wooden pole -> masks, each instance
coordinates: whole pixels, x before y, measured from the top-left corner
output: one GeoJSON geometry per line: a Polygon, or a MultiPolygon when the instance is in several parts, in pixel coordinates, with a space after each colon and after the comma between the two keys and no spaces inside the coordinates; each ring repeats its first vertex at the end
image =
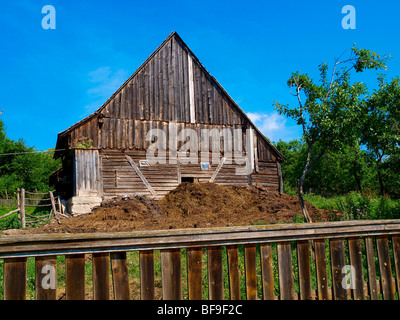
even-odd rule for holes
{"type": "Polygon", "coordinates": [[[18,187],[17,192],[17,208],[20,209],[20,190],[18,187]]]}
{"type": "Polygon", "coordinates": [[[25,209],[25,189],[23,188],[21,188],[21,193],[20,200],[21,206],[20,210],[21,216],[22,228],[26,228],[26,224],[25,209]]]}
{"type": "Polygon", "coordinates": [[[49,191],[50,198],[53,211],[55,216],[57,216],[57,213],[55,203],[54,196],[52,192],[53,191],[49,191]]]}
{"type": "Polygon", "coordinates": [[[59,213],[64,213],[63,210],[61,203],[60,196],[59,197],[58,195],[57,200],[59,211],[59,213]]]}

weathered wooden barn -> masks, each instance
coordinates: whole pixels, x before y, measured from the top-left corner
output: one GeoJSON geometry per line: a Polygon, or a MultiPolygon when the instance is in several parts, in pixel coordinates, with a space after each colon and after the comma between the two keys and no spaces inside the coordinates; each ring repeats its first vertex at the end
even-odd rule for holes
{"type": "Polygon", "coordinates": [[[72,213],[85,213],[105,198],[134,194],[161,197],[185,181],[201,182],[212,181],[219,184],[236,185],[261,184],[273,192],[280,192],[282,188],[280,164],[284,157],[259,130],[216,80],[209,73],[175,31],[173,32],[97,111],[58,134],[55,157],[62,157],[63,167],[52,175],[52,179],[57,182],[56,187],[70,202],[72,213]]]}

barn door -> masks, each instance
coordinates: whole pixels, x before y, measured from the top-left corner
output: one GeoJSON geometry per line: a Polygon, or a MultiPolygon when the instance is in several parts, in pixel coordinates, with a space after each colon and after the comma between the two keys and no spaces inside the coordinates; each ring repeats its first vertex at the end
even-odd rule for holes
{"type": "Polygon", "coordinates": [[[94,149],[75,149],[74,158],[74,196],[102,196],[102,186],[101,163],[101,159],[99,155],[99,151],[94,149]]]}

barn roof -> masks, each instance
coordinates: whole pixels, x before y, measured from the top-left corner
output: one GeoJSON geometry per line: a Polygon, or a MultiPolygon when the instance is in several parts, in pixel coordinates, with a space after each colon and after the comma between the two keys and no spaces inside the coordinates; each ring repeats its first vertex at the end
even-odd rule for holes
{"type": "Polygon", "coordinates": [[[248,122],[276,153],[279,159],[283,162],[284,158],[283,156],[279,151],[270,141],[254,124],[247,115],[232,98],[213,76],[208,72],[195,55],[180,37],[177,32],[172,32],[163,42],[141,65],[110,97],[102,106],[93,113],[88,116],[80,121],[72,125],[72,126],[58,134],[57,144],[56,149],[59,149],[59,145],[60,141],[65,139],[70,132],[84,124],[100,114],[104,108],[108,105],[111,100],[115,98],[122,89],[133,79],[164,46],[174,37],[177,42],[190,54],[193,59],[197,64],[214,83],[225,96],[229,99],[232,104],[248,122]]]}

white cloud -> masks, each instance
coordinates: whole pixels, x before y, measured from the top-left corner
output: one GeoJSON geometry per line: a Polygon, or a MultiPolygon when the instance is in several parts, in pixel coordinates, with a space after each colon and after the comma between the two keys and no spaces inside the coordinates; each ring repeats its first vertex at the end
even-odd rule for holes
{"type": "Polygon", "coordinates": [[[297,126],[289,126],[285,117],[276,112],[273,112],[269,114],[265,113],[250,112],[246,114],[251,120],[266,137],[272,141],[278,141],[281,139],[287,141],[299,138],[298,134],[298,130],[297,126]]]}
{"type": "Polygon", "coordinates": [[[88,74],[89,89],[87,90],[88,96],[88,100],[91,102],[85,108],[88,113],[94,112],[97,109],[125,82],[129,76],[128,71],[121,69],[114,70],[108,66],[104,66],[92,71],[88,74]]]}

